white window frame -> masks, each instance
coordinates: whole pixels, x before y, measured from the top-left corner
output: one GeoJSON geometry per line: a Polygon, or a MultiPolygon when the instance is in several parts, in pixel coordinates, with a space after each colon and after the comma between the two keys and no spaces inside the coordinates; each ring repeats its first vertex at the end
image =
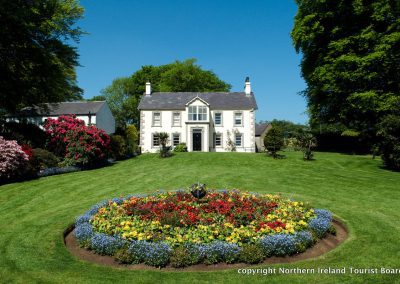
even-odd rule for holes
{"type": "Polygon", "coordinates": [[[172,114],[172,126],[181,126],[181,112],[177,111],[173,111],[172,114]],[[179,117],[179,121],[177,122],[175,121],[175,117],[176,113],[179,117]]]}
{"type": "Polygon", "coordinates": [[[188,121],[207,121],[208,119],[208,111],[207,106],[188,106],[188,121]],[[199,118],[201,117],[202,119],[199,118]],[[201,109],[201,113],[200,111],[201,109]]]}
{"type": "Polygon", "coordinates": [[[243,112],[239,111],[235,111],[234,114],[233,118],[234,120],[234,126],[243,126],[243,112]],[[240,117],[240,124],[235,123],[237,122],[236,119],[236,115],[240,115],[241,119],[240,117]]]}
{"type": "Polygon", "coordinates": [[[172,133],[172,146],[174,146],[174,147],[180,144],[181,142],[181,133],[172,133]],[[178,139],[178,143],[176,145],[175,143],[175,139],[177,135],[178,139]]]}
{"type": "Polygon", "coordinates": [[[162,125],[162,115],[161,111],[156,111],[152,112],[152,126],[155,127],[161,127],[162,125]],[[155,115],[155,114],[159,114],[159,124],[156,124],[155,115]]]}
{"type": "Polygon", "coordinates": [[[214,114],[214,125],[217,126],[222,126],[223,124],[223,113],[220,111],[216,112],[214,114]],[[218,113],[220,116],[220,122],[218,125],[217,122],[216,117],[218,113]]]}
{"type": "Polygon", "coordinates": [[[219,147],[223,147],[223,134],[221,133],[214,133],[214,142],[215,148],[219,147]],[[220,136],[220,145],[217,145],[217,136],[220,136]]]}
{"type": "Polygon", "coordinates": [[[235,146],[238,147],[243,147],[243,133],[235,133],[235,146]],[[237,143],[237,138],[240,137],[240,142],[242,143],[238,144],[237,143]]]}
{"type": "Polygon", "coordinates": [[[151,142],[152,148],[156,148],[160,147],[161,143],[160,145],[159,133],[152,133],[151,140],[152,138],[151,142]],[[157,135],[158,137],[158,145],[155,145],[154,140],[157,135]]]}

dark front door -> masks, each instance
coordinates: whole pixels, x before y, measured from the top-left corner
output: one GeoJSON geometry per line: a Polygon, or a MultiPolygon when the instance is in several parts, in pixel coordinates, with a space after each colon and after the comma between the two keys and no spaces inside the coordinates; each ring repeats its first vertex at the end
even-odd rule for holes
{"type": "Polygon", "coordinates": [[[202,136],[201,132],[193,132],[193,151],[201,151],[202,149],[202,136]]]}

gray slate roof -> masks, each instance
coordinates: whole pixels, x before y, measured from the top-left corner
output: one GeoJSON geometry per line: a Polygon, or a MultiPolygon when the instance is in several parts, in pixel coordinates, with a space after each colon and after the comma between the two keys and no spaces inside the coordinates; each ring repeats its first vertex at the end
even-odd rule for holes
{"type": "Polygon", "coordinates": [[[261,136],[266,129],[270,124],[268,123],[265,123],[261,124],[256,124],[255,127],[255,136],[261,136]]]}
{"type": "Polygon", "coordinates": [[[104,101],[94,101],[90,102],[72,102],[50,103],[46,103],[39,106],[28,107],[22,108],[18,114],[20,116],[57,116],[69,114],[84,115],[90,114],[89,112],[93,115],[97,113],[106,102],[104,101]]]}
{"type": "Polygon", "coordinates": [[[257,105],[253,92],[248,96],[243,92],[167,92],[156,92],[149,95],[143,95],[143,96],[138,107],[139,110],[184,110],[188,102],[197,97],[198,97],[205,101],[210,105],[210,109],[219,110],[244,110],[257,109],[257,105]]]}

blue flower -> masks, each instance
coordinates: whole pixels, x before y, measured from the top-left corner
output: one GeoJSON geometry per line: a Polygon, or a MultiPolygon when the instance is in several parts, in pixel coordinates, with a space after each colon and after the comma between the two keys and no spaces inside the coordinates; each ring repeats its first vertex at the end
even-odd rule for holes
{"type": "Polygon", "coordinates": [[[84,245],[84,243],[88,241],[93,235],[94,234],[93,229],[93,228],[88,222],[84,222],[79,224],[75,227],[74,234],[79,244],[84,245]]]}
{"type": "Polygon", "coordinates": [[[168,264],[169,260],[172,250],[170,246],[166,243],[162,242],[152,243],[145,241],[132,241],[127,251],[131,254],[134,263],[139,263],[143,262],[149,265],[158,267],[162,267],[168,264]]]}
{"type": "Polygon", "coordinates": [[[90,242],[90,248],[97,253],[101,255],[114,255],[117,250],[120,249],[126,245],[127,245],[127,241],[123,239],[110,236],[106,234],[100,233],[96,233],[91,237],[90,242]]]}
{"type": "Polygon", "coordinates": [[[269,235],[262,238],[259,241],[264,250],[265,255],[270,256],[274,255],[277,256],[291,255],[296,253],[298,250],[298,241],[294,235],[282,234],[276,234],[274,235],[269,235]]]}
{"type": "Polygon", "coordinates": [[[315,212],[317,216],[310,221],[309,223],[309,227],[315,232],[318,237],[318,238],[322,238],[330,228],[332,221],[332,214],[330,211],[321,209],[316,209],[315,212]]]}

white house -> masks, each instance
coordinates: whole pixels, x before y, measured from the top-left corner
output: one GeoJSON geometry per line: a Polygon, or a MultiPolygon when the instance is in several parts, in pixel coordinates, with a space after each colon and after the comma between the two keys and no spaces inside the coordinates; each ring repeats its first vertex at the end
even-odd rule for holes
{"type": "Polygon", "coordinates": [[[138,107],[140,111],[140,145],[143,152],[157,152],[160,147],[158,133],[165,132],[169,134],[169,145],[173,147],[181,143],[186,143],[188,151],[219,152],[230,151],[230,145],[234,143],[237,152],[255,152],[255,112],[257,108],[256,100],[252,91],[250,81],[246,78],[244,92],[159,92],[151,93],[151,83],[146,83],[146,90],[138,107]]]}
{"type": "Polygon", "coordinates": [[[83,120],[86,125],[94,125],[98,128],[103,130],[108,134],[115,133],[115,120],[108,105],[105,101],[92,101],[90,102],[72,102],[50,103],[43,104],[39,106],[27,107],[20,110],[17,114],[10,115],[5,119],[8,121],[13,121],[18,122],[22,121],[42,126],[46,119],[51,118],[56,118],[62,115],[76,115],[77,118],[83,120]]]}

